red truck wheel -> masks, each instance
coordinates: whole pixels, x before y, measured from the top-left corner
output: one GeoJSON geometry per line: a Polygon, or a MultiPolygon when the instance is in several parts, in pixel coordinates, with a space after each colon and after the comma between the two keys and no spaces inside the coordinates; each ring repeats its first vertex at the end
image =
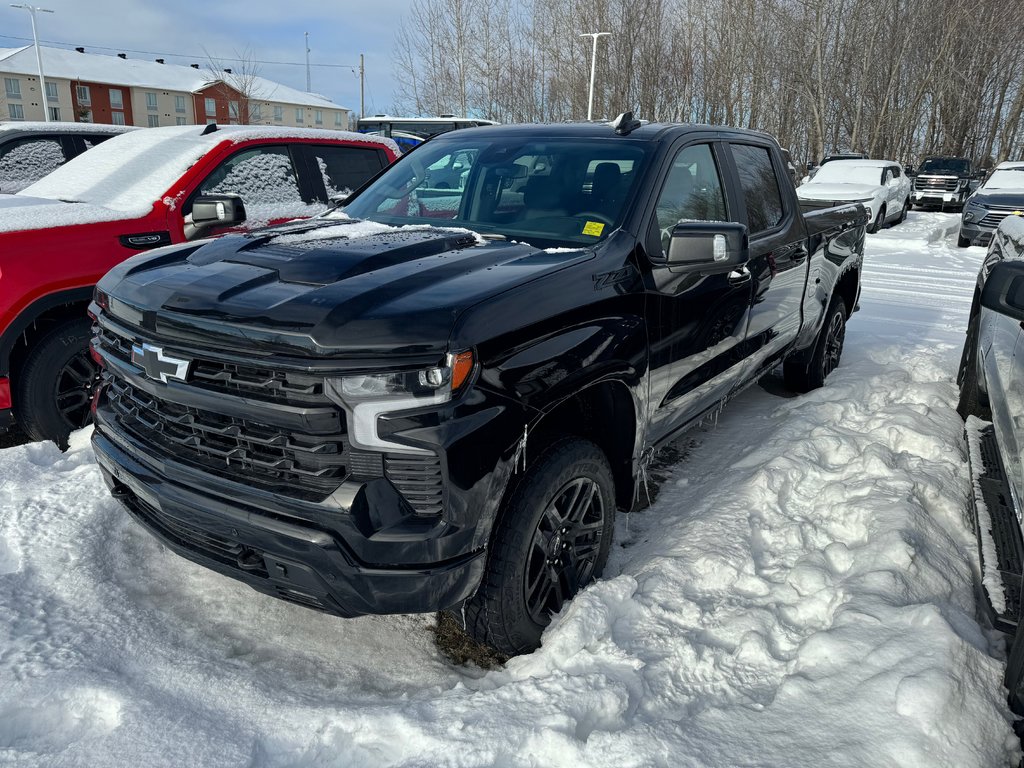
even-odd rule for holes
{"type": "Polygon", "coordinates": [[[52,440],[62,448],[66,447],[70,432],[85,426],[91,421],[91,400],[99,375],[99,368],[88,354],[88,345],[91,334],[91,324],[88,318],[77,318],[55,326],[35,342],[15,383],[14,402],[15,416],[22,429],[34,440],[52,440]]]}

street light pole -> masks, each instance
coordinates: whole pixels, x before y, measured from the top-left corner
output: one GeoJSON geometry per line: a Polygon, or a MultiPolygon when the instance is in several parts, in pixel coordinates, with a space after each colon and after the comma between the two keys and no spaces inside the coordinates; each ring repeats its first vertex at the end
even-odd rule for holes
{"type": "Polygon", "coordinates": [[[310,56],[309,58],[310,51],[308,43],[309,43],[309,32],[304,32],[305,40],[305,51],[306,73],[306,91],[311,93],[310,56]]]}
{"type": "Polygon", "coordinates": [[[25,4],[11,4],[11,7],[25,9],[30,13],[33,38],[35,51],[37,62],[40,85],[42,93],[42,102],[45,122],[49,122],[50,118],[44,73],[36,26],[36,12],[55,13],[51,9],[40,8],[25,4]]]}
{"type": "Polygon", "coordinates": [[[611,32],[599,32],[595,33],[581,33],[580,37],[592,37],[593,41],[589,90],[588,109],[587,121],[592,120],[592,111],[594,90],[596,63],[597,42],[599,37],[604,36],[609,36],[611,32]]]}

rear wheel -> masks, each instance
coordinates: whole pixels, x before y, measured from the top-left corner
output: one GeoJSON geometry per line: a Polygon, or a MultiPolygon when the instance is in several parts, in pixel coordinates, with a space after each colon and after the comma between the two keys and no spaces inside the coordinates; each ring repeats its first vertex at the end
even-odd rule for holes
{"type": "Polygon", "coordinates": [[[549,621],[581,588],[601,574],[609,552],[615,513],[615,496],[611,469],[602,451],[591,442],[577,438],[563,438],[551,445],[522,477],[503,504],[493,536],[486,573],[476,594],[466,602],[463,614],[468,635],[508,656],[535,650],[549,621]]]}
{"type": "Polygon", "coordinates": [[[839,364],[845,339],[845,328],[847,316],[844,302],[838,296],[833,298],[826,314],[823,326],[820,330],[809,363],[797,358],[785,361],[783,369],[785,382],[788,388],[798,392],[807,392],[823,386],[826,378],[839,364]]]}
{"type": "Polygon", "coordinates": [[[64,449],[71,431],[84,427],[91,422],[91,400],[99,379],[99,368],[89,355],[88,346],[91,333],[91,324],[88,318],[76,318],[54,327],[35,342],[15,383],[14,402],[15,416],[22,429],[34,440],[52,440],[64,449]]]}
{"type": "Polygon", "coordinates": [[[970,319],[966,338],[961,358],[957,381],[960,394],[957,410],[958,414],[965,420],[972,415],[987,420],[990,416],[988,398],[979,385],[977,349],[980,317],[979,313],[975,312],[970,319]]]}

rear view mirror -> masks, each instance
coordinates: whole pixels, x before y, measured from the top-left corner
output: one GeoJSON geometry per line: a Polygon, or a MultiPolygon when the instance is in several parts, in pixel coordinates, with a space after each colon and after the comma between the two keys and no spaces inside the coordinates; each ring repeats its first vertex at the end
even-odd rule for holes
{"type": "Polygon", "coordinates": [[[748,262],[748,238],[746,225],[731,222],[681,222],[672,229],[666,264],[677,270],[711,273],[730,271],[748,262]]]}
{"type": "Polygon", "coordinates": [[[1024,261],[1002,261],[993,265],[989,271],[981,297],[981,306],[1016,320],[1024,321],[1024,261]]]}
{"type": "Polygon", "coordinates": [[[202,228],[214,226],[222,227],[240,224],[246,220],[246,211],[241,197],[234,195],[202,195],[193,201],[192,212],[192,224],[197,228],[202,228]]]}

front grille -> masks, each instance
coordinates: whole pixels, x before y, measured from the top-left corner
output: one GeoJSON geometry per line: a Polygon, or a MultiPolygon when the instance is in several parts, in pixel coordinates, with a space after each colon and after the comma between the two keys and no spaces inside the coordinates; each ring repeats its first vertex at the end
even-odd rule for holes
{"type": "Polygon", "coordinates": [[[960,181],[955,178],[928,178],[919,176],[915,178],[914,186],[916,190],[927,191],[939,191],[950,192],[955,191],[960,181]]]}
{"type": "Polygon", "coordinates": [[[121,426],[135,438],[215,475],[236,481],[249,482],[287,495],[320,500],[337,488],[346,476],[347,441],[344,435],[309,435],[284,431],[273,426],[174,403],[149,394],[123,380],[112,378],[104,393],[121,426]]]}
{"type": "Polygon", "coordinates": [[[1012,214],[1013,210],[989,210],[985,216],[978,222],[980,225],[995,228],[1008,216],[1012,214]]]}
{"type": "Polygon", "coordinates": [[[385,458],[385,475],[388,479],[409,503],[419,515],[440,515],[443,508],[443,483],[440,459],[436,456],[389,455],[385,458]]]}
{"type": "MultiPolygon", "coordinates": [[[[201,357],[192,358],[190,384],[205,391],[216,392],[257,399],[263,401],[298,405],[319,404],[324,402],[323,377],[295,372],[288,372],[244,364],[239,364],[201,357]]],[[[110,355],[127,363],[131,361],[131,341],[106,327],[100,327],[97,337],[101,348],[110,355]]]]}

